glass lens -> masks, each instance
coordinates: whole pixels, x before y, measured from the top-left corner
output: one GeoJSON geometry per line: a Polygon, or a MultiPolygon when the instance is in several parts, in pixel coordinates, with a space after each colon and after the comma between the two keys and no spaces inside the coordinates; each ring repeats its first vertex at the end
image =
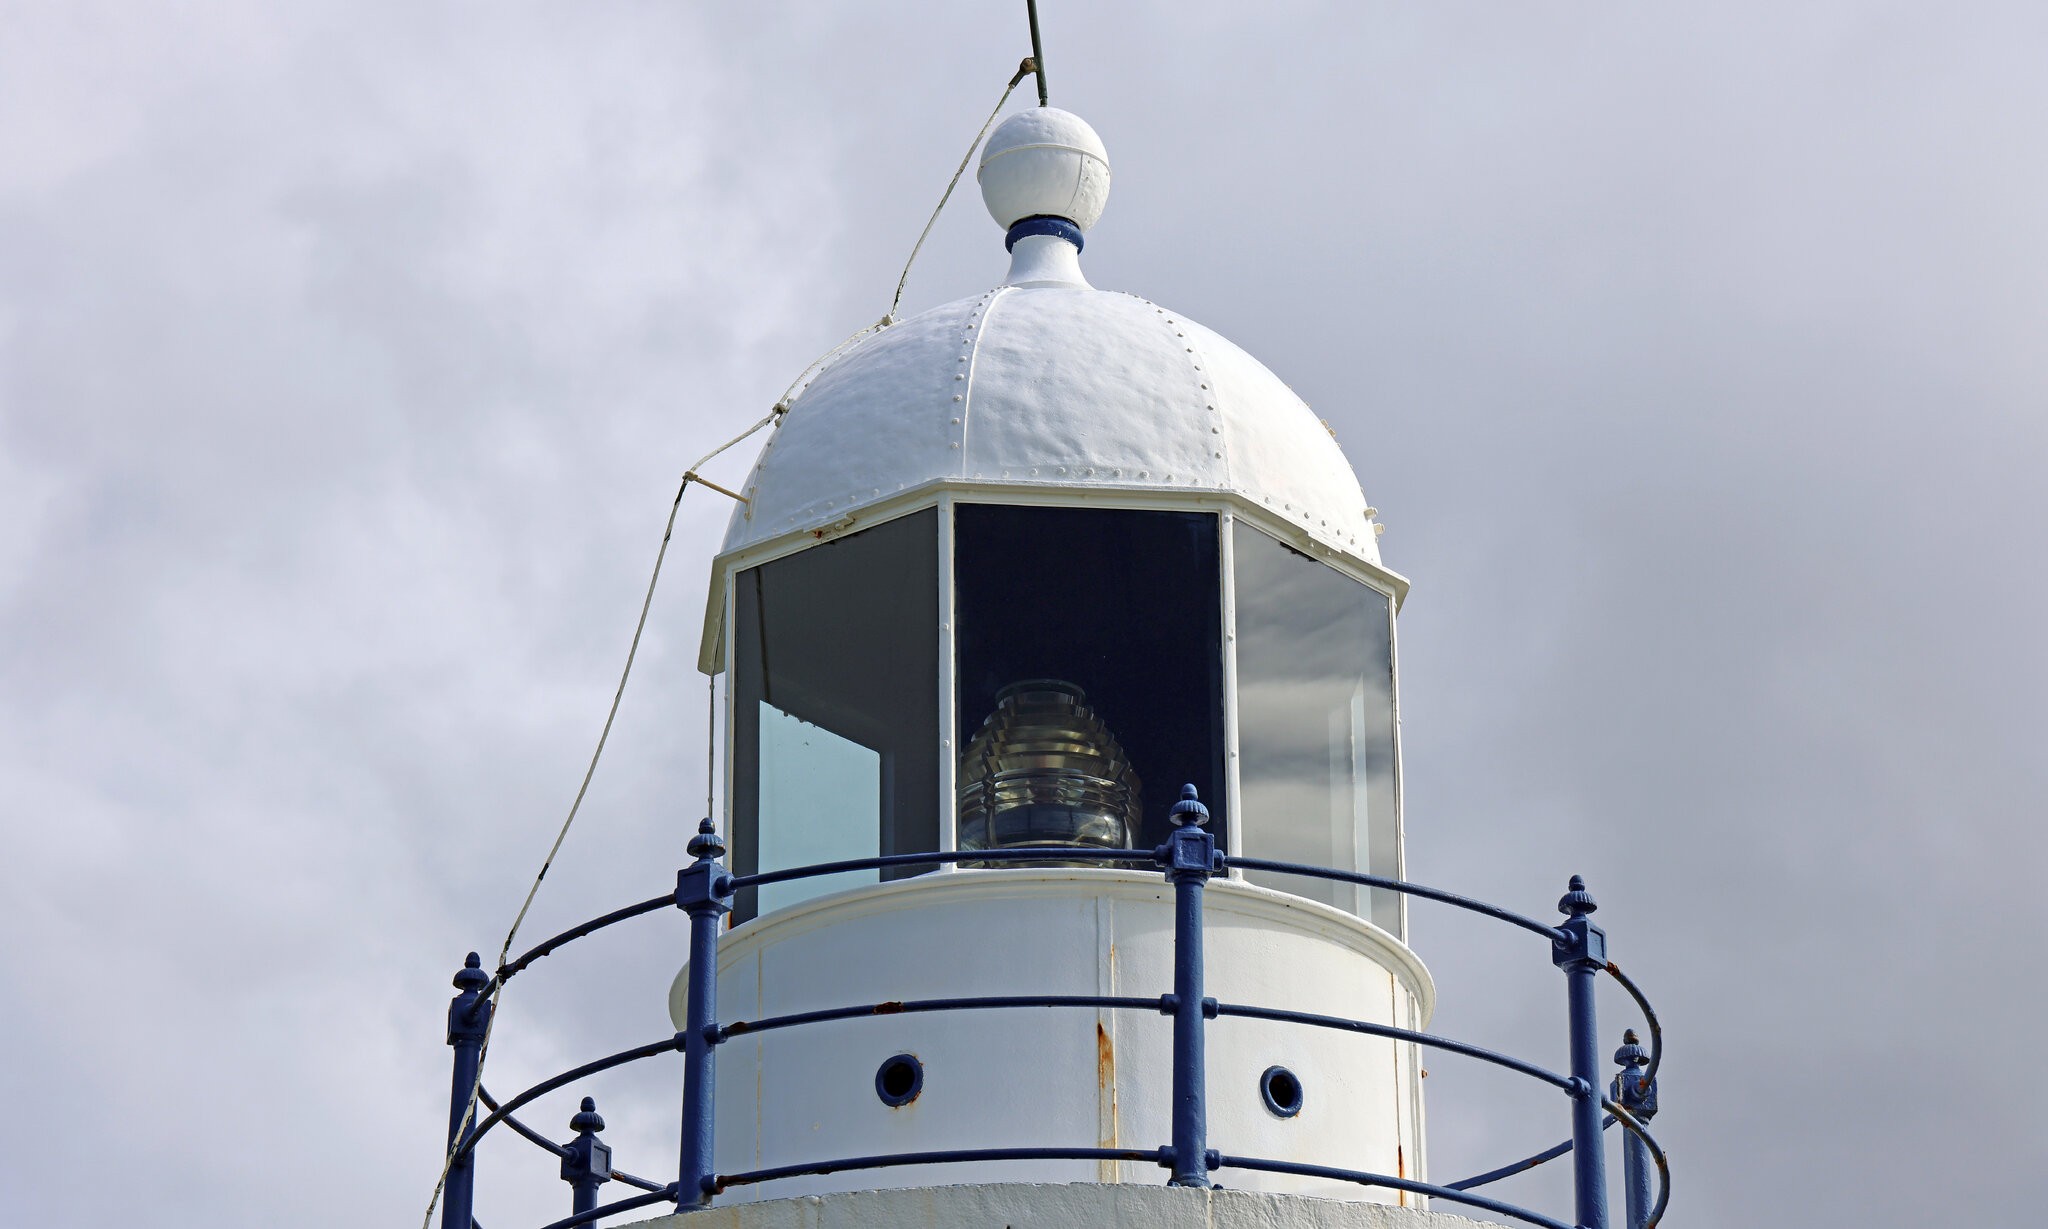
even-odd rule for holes
{"type": "Polygon", "coordinates": [[[1207,513],[962,504],[955,510],[957,700],[962,842],[1029,840],[1033,831],[1093,834],[1088,842],[1157,846],[1171,828],[1167,813],[1183,782],[1194,782],[1213,813],[1211,829],[1224,838],[1220,574],[1217,517],[1207,513]],[[976,741],[992,717],[1056,750],[1005,759],[991,769],[976,741]],[[1043,797],[1009,829],[969,787],[981,781],[996,781],[996,802],[1043,797]],[[1038,699],[1006,716],[999,713],[1006,689],[1036,682],[1069,689],[1066,701],[1040,687],[1038,699]],[[1113,815],[1121,806],[1131,830],[1117,840],[1113,815]],[[1129,801],[1122,804],[1115,783],[1128,777],[1129,801]],[[1071,774],[1063,786],[1049,783],[1060,773],[1071,774]]]}
{"type": "Polygon", "coordinates": [[[1030,680],[1008,686],[961,759],[958,784],[959,848],[968,849],[1087,845],[1126,848],[1138,823],[1139,781],[1116,738],[1086,704],[1083,689],[1063,680],[1030,680]]]}

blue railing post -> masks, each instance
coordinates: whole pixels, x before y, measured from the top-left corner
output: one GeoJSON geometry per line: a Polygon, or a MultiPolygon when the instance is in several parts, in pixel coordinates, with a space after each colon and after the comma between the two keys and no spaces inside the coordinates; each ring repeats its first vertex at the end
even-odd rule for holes
{"type": "MultiPolygon", "coordinates": [[[[1633,1029],[1624,1033],[1623,1045],[1614,1053],[1614,1060],[1622,1069],[1613,1082],[1612,1099],[1646,1127],[1658,1110],[1656,1081],[1644,1079],[1648,1058],[1633,1029]]],[[[1653,1164],[1647,1145],[1632,1132],[1623,1131],[1624,1182],[1627,1229],[1644,1229],[1654,1202],[1652,1183],[1653,1164]]]]}
{"type": "MultiPolygon", "coordinates": [[[[492,1006],[483,992],[491,977],[481,970],[479,953],[471,952],[452,981],[458,992],[448,1008],[446,1041],[454,1049],[448,1145],[451,1150],[474,1129],[475,1123],[470,1101],[477,1088],[483,1043],[488,1030],[492,1006]]],[[[449,1167],[444,1188],[442,1229],[471,1229],[473,1217],[474,1171],[473,1154],[465,1154],[449,1167]]]]}
{"type": "Polygon", "coordinates": [[[1558,908],[1567,915],[1554,946],[1553,961],[1567,977],[1570,1044],[1570,1069],[1574,1084],[1572,1123],[1576,1222],[1580,1229],[1609,1229],[1602,1134],[1604,1112],[1598,1093],[1603,1082],[1598,1049],[1595,992],[1595,979],[1607,962],[1605,932],[1587,917],[1598,907],[1579,875],[1573,875],[1558,908]]]}
{"type": "Polygon", "coordinates": [[[566,1146],[566,1152],[561,1161],[560,1177],[572,1187],[572,1217],[596,1209],[598,1187],[612,1179],[611,1159],[613,1150],[596,1137],[606,1126],[598,1112],[593,1098],[583,1097],[579,1112],[570,1120],[570,1128],[578,1134],[566,1146]]]}
{"type": "Polygon", "coordinates": [[[1167,879],[1175,884],[1175,909],[1172,1104],[1172,1185],[1208,1187],[1210,1162],[1206,1133],[1205,1017],[1214,1007],[1204,996],[1203,909],[1205,883],[1218,869],[1214,836],[1203,828],[1209,820],[1208,810],[1197,798],[1196,787],[1189,783],[1170,813],[1176,826],[1163,849],[1167,879]]]}
{"type": "Polygon", "coordinates": [[[718,859],[726,852],[708,816],[686,848],[697,859],[678,873],[676,903],[691,917],[686,1014],[684,1092],[680,1171],[677,1195],[678,1209],[684,1211],[709,1204],[714,1158],[714,1031],[717,1025],[717,963],[718,937],[723,918],[733,907],[727,876],[718,859]]]}

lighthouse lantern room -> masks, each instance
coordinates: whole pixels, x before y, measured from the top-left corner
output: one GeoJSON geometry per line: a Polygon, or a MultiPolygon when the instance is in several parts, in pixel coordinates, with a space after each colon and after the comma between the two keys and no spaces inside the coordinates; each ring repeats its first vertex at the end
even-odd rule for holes
{"type": "Polygon", "coordinates": [[[474,952],[458,977],[446,1035],[455,1052],[443,1229],[470,1229],[476,1142],[500,1124],[559,1156],[575,1210],[559,1229],[666,1202],[704,1229],[890,1223],[922,1229],[1143,1223],[1165,1229],[1284,1225],[1443,1226],[1432,1200],[1556,1229],[1610,1229],[1603,1130],[1622,1128],[1628,1229],[1654,1229],[1665,1203],[1664,1160],[1644,1126],[1656,1109],[1662,1033],[1646,999],[1609,956],[1592,897],[1574,876],[1555,925],[1405,879],[1395,622],[1408,582],[1381,564],[1375,513],[1327,425],[1258,360],[1171,308],[1088,284],[1080,256],[1111,187],[1107,150],[1086,122],[1043,103],[1039,105],[998,125],[980,148],[977,178],[1010,253],[1009,276],[992,290],[868,330],[788,394],[744,483],[711,576],[698,665],[723,685],[723,811],[700,822],[673,892],[605,914],[485,971],[474,952]],[[573,939],[674,905],[689,917],[688,956],[668,994],[674,1033],[493,1100],[480,1075],[500,986],[573,939]],[[1407,942],[1410,900],[1505,922],[1566,977],[1569,1046],[1563,1070],[1428,1033],[1436,987],[1407,942]],[[1505,1070],[1562,1093],[1570,1139],[1510,1165],[1454,1180],[1431,1174],[1422,1096],[1425,1049],[1505,1070]],[[592,1098],[570,1119],[575,1141],[557,1146],[515,1113],[578,1080],[679,1051],[683,1068],[679,1163],[673,1184],[617,1169],[592,1098]],[[1569,1154],[1575,1204],[1571,1223],[1487,1195],[1492,1183],[1569,1154]],[[1611,1083],[1600,1056],[1593,983],[1606,973],[1642,1007],[1649,1045],[1628,1034],[1611,1083]],[[640,1193],[599,1203],[610,1181],[640,1193]]]}
{"type": "MultiPolygon", "coordinates": [[[[897,854],[1084,846],[1149,851],[1166,840],[1183,786],[1192,784],[1225,851],[1398,878],[1402,868],[1393,615],[1406,583],[1379,563],[1373,513],[1330,431],[1288,387],[1244,351],[1172,309],[1087,284],[1079,254],[1109,195],[1104,144],[1080,117],[1044,106],[1013,115],[990,135],[977,166],[985,200],[1012,251],[1009,277],[994,289],[891,325],[839,357],[793,396],[745,484],[714,572],[701,664],[727,677],[727,835],[735,874],[897,854]]],[[[720,958],[721,995],[751,996],[769,1014],[837,1002],[880,970],[902,996],[1005,993],[1056,982],[1105,995],[1170,973],[1171,907],[1157,875],[1058,860],[881,867],[739,890],[720,958]]],[[[987,1105],[1008,1103],[996,1129],[1016,1137],[1144,1138],[1164,1127],[1162,1028],[1105,1010],[1096,1019],[880,1020],[720,1049],[720,1085],[759,1093],[720,1096],[720,1137],[753,1141],[763,1166],[825,1147],[930,1146],[988,1128],[987,1105]],[[893,1106],[854,1076],[899,1053],[915,1053],[924,1078],[916,1099],[893,1106]],[[989,1053],[1013,1054],[1030,1074],[989,1064],[989,1053]]],[[[1429,1014],[1428,975],[1405,946],[1402,897],[1370,887],[1254,872],[1212,884],[1209,966],[1216,984],[1417,1028],[1429,1014]]],[[[1419,1074],[1413,1048],[1243,1024],[1219,1032],[1209,1060],[1237,1070],[1213,1099],[1278,1152],[1305,1160],[1371,1157],[1391,1171],[1422,1172],[1419,1074]],[[1276,1115],[1261,1079],[1275,1065],[1287,1070],[1300,1107],[1276,1115]]],[[[1042,1162],[1038,1177],[1119,1177],[1121,1165],[1042,1162]]],[[[1328,1191],[1340,1184],[1274,1175],[1244,1185],[1328,1191]]],[[[876,1174],[810,1178],[809,1190],[875,1185],[876,1174]]],[[[961,1177],[897,1170],[882,1179],[912,1185],[961,1177]]]]}

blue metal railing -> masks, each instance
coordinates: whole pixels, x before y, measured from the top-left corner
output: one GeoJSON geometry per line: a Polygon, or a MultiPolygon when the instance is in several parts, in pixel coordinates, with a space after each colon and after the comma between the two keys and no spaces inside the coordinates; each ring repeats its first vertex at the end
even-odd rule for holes
{"type": "Polygon", "coordinates": [[[472,1229],[475,1145],[500,1123],[561,1159],[561,1177],[573,1188],[572,1215],[543,1229],[567,1229],[667,1201],[683,1212],[706,1206],[727,1189],[801,1176],[914,1165],[1036,1160],[1129,1161],[1161,1165],[1173,1185],[1208,1187],[1213,1170],[1232,1169],[1314,1177],[1429,1196],[1553,1229],[1611,1229],[1602,1131],[1622,1125],[1626,1229],[1656,1229],[1669,1200],[1668,1162],[1645,1126],[1657,1109],[1656,1076],[1662,1055],[1661,1025],[1642,991],[1606,956],[1606,935],[1589,917],[1596,906],[1577,875],[1559,906],[1566,920],[1556,927],[1481,901],[1387,877],[1253,858],[1224,856],[1205,827],[1209,815],[1189,786],[1172,814],[1177,828],[1158,849],[1039,848],[889,855],[735,876],[721,862],[725,850],[707,818],[687,847],[693,861],[679,872],[675,891],[611,912],[553,937],[487,975],[473,952],[457,977],[446,1030],[455,1054],[443,1229],[472,1229]],[[879,1015],[1027,1008],[1155,1011],[1172,1019],[1171,1141],[1156,1149],[1075,1147],[962,1149],[845,1157],[721,1175],[714,1169],[715,1050],[734,1037],[879,1015]],[[1051,861],[1151,867],[1162,872],[1175,891],[1174,988],[1158,997],[1051,995],[956,997],[860,1004],[721,1023],[717,1017],[717,938],[737,890],[858,870],[947,863],[1042,864],[1051,861]],[[1527,929],[1550,942],[1552,963],[1567,975],[1570,1074],[1566,1075],[1466,1042],[1368,1021],[1217,1001],[1204,995],[1202,905],[1207,880],[1232,870],[1253,870],[1356,884],[1436,901],[1527,929]],[[1459,1182],[1439,1186],[1399,1176],[1219,1152],[1208,1146],[1204,1054],[1207,1021],[1227,1016],[1371,1035],[1473,1058],[1558,1088],[1570,1101],[1572,1137],[1549,1149],[1459,1182]],[[577,937],[672,906],[691,918],[686,1017],[682,1032],[574,1067],[499,1102],[482,1091],[478,1073],[494,988],[577,937]],[[577,1138],[559,1146],[519,1120],[514,1112],[544,1095],[594,1074],[676,1050],[685,1054],[678,1182],[663,1184],[612,1169],[610,1149],[597,1138],[604,1125],[588,1097],[571,1125],[577,1138]],[[1569,1223],[1474,1191],[1568,1153],[1574,1161],[1574,1220],[1569,1223]],[[1650,1044],[1646,1052],[1631,1029],[1613,1059],[1621,1069],[1602,1096],[1593,983],[1602,970],[1612,976],[1641,1008],[1650,1044]],[[599,1206],[597,1188],[614,1179],[642,1193],[599,1206]],[[464,1130],[472,1088],[488,1113],[464,1130]]]}

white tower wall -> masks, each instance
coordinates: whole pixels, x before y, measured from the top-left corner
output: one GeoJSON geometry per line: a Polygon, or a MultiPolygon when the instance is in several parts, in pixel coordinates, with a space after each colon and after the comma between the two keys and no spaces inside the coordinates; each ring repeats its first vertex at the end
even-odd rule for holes
{"type": "MultiPolygon", "coordinates": [[[[732,1038],[717,1052],[717,1170],[722,1173],[883,1153],[967,1148],[1052,1146],[1157,1148],[1170,1140],[1171,1021],[1154,1011],[1055,1007],[880,1015],[732,1038]],[[890,1108],[876,1093],[877,1068],[897,1053],[914,1054],[924,1066],[923,1090],[911,1104],[890,1108]]],[[[1158,874],[1090,868],[945,872],[841,893],[775,912],[728,934],[720,951],[720,1017],[727,1022],[859,1004],[947,997],[1048,994],[1156,997],[1173,986],[1173,890],[1158,874]]],[[[1221,1017],[1207,1026],[1209,1145],[1221,1152],[1425,1178],[1418,1061],[1414,1045],[1299,1025],[1221,1017]],[[1283,1119],[1265,1107],[1259,1080],[1271,1065],[1288,1067],[1304,1090],[1300,1113],[1283,1119]]],[[[1241,882],[1218,878],[1205,891],[1206,990],[1210,998],[1423,1029],[1433,1008],[1433,986],[1418,959],[1388,933],[1345,912],[1241,882]]],[[[726,1192],[720,1202],[825,1192],[998,1181],[1163,1183],[1165,1170],[1140,1162],[1051,1161],[887,1168],[790,1179],[726,1192]]],[[[1215,1178],[1228,1187],[1393,1202],[1403,1197],[1342,1182],[1223,1170],[1215,1178]]],[[[671,1013],[682,1027],[684,975],[671,992],[671,1013]]]]}
{"type": "Polygon", "coordinates": [[[1236,1190],[1207,1190],[1161,1187],[1003,1183],[944,1187],[924,1190],[881,1190],[730,1205],[640,1223],[635,1229],[909,1229],[1276,1229],[1477,1229],[1479,1222],[1439,1212],[1236,1190]]]}

